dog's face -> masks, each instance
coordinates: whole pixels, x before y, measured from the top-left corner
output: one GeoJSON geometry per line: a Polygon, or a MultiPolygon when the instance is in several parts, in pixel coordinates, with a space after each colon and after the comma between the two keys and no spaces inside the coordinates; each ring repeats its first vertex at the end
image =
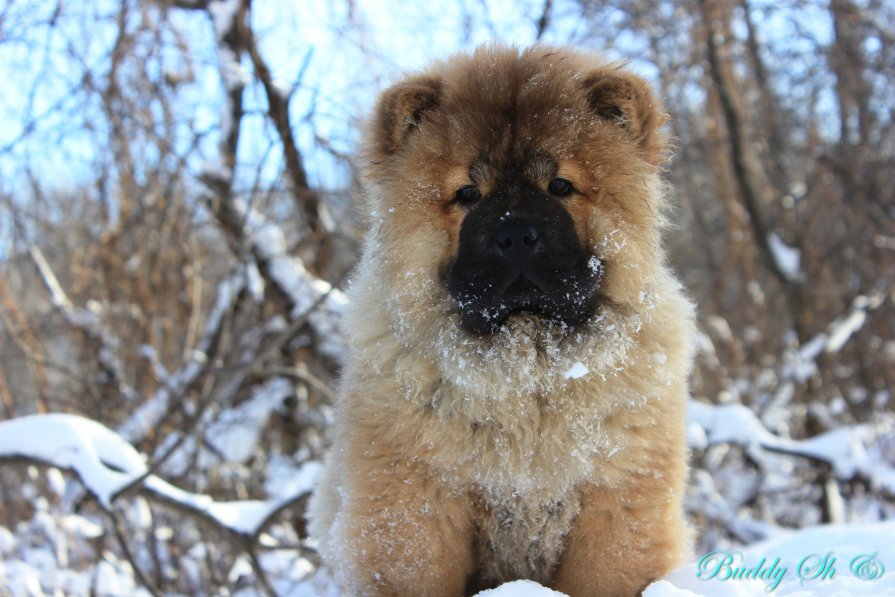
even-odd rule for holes
{"type": "Polygon", "coordinates": [[[430,269],[429,298],[443,296],[463,330],[473,336],[488,336],[505,329],[509,319],[518,317],[572,330],[592,320],[603,308],[639,309],[647,282],[660,258],[659,235],[661,204],[657,170],[664,157],[664,141],[658,129],[665,117],[646,83],[635,75],[595,62],[588,56],[535,49],[522,53],[512,49],[482,48],[474,54],[435,65],[429,72],[402,81],[382,95],[365,142],[366,180],[375,190],[370,211],[378,218],[378,234],[392,263],[393,285],[420,283],[401,276],[430,269]]]}
{"type": "Polygon", "coordinates": [[[589,318],[594,312],[602,267],[580,238],[574,217],[566,205],[575,191],[571,181],[558,176],[558,165],[548,156],[536,153],[517,157],[509,163],[485,165],[486,156],[478,158],[469,169],[471,183],[458,188],[454,201],[462,211],[455,256],[445,265],[443,279],[446,287],[457,304],[462,325],[468,332],[491,333],[500,327],[511,314],[526,312],[544,316],[567,325],[575,325],[589,318]]]}

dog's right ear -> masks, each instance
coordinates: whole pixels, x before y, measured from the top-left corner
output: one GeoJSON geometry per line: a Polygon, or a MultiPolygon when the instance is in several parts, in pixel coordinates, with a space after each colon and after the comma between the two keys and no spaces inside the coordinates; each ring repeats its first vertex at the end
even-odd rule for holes
{"type": "Polygon", "coordinates": [[[422,123],[426,114],[438,106],[442,83],[440,79],[432,77],[417,77],[402,81],[385,91],[380,98],[374,113],[374,140],[380,151],[385,155],[390,155],[398,151],[422,123]]]}

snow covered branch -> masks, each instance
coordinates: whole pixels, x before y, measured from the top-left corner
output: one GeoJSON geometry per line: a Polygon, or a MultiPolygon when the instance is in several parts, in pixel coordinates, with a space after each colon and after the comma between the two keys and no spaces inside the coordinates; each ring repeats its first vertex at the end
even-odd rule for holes
{"type": "Polygon", "coordinates": [[[122,490],[140,480],[127,494],[136,494],[179,511],[213,526],[240,540],[254,542],[276,515],[310,493],[319,471],[319,463],[311,461],[305,464],[291,484],[289,494],[269,501],[247,500],[219,502],[206,495],[192,493],[178,488],[154,475],[148,475],[144,457],[119,435],[99,423],[76,415],[50,414],[26,416],[0,422],[0,462],[26,462],[42,464],[73,472],[106,510],[123,495],[122,490]]]}
{"type": "Polygon", "coordinates": [[[282,305],[282,310],[292,325],[303,326],[306,322],[315,333],[319,351],[322,355],[336,363],[342,363],[346,353],[346,346],[339,331],[342,312],[346,303],[345,295],[330,284],[309,272],[300,258],[289,253],[285,235],[282,229],[259,212],[233,196],[227,189],[222,187],[220,179],[206,179],[213,192],[218,189],[210,204],[225,234],[240,253],[246,253],[246,268],[257,267],[266,285],[282,305]]]}
{"type": "MultiPolygon", "coordinates": [[[[845,521],[845,507],[838,483],[858,480],[867,484],[873,490],[895,497],[895,468],[889,464],[890,456],[885,455],[886,443],[895,431],[895,416],[880,417],[875,422],[841,428],[804,440],[782,438],[769,432],[750,409],[740,404],[708,405],[691,400],[688,406],[688,440],[691,447],[700,451],[719,443],[742,446],[751,460],[767,475],[775,469],[771,456],[775,454],[806,459],[819,467],[819,479],[823,496],[821,505],[824,521],[837,523],[845,521]]],[[[690,508],[715,520],[741,541],[748,542],[768,537],[773,527],[764,522],[744,520],[736,513],[737,507],[721,497],[710,474],[701,468],[694,471],[695,489],[701,497],[700,503],[690,508]]],[[[746,495],[752,496],[761,487],[756,487],[746,495]]]]}
{"type": "Polygon", "coordinates": [[[221,335],[226,314],[231,308],[235,298],[245,285],[244,273],[238,272],[219,282],[215,302],[206,319],[204,330],[198,342],[191,352],[189,359],[180,370],[173,374],[163,375],[161,387],[137,409],[131,415],[119,428],[119,432],[125,440],[134,444],[140,443],[152,430],[156,428],[168,412],[172,402],[182,397],[197,382],[210,366],[215,348],[221,335]]]}
{"type": "Polygon", "coordinates": [[[876,439],[890,437],[895,431],[895,416],[881,417],[873,423],[844,427],[804,440],[796,440],[778,437],[767,430],[754,413],[747,407],[739,404],[711,405],[692,401],[688,404],[689,442],[692,448],[701,449],[720,443],[728,443],[744,447],[757,462],[764,461],[761,450],[804,458],[821,463],[829,467],[840,481],[848,481],[858,477],[866,479],[874,486],[884,490],[891,495],[895,495],[895,468],[884,461],[874,446],[876,439]]]}
{"type": "Polygon", "coordinates": [[[111,382],[115,384],[115,389],[128,400],[135,398],[137,393],[131,385],[127,383],[121,363],[117,357],[120,341],[101,322],[102,306],[98,304],[91,305],[92,308],[77,308],[66,294],[40,248],[36,245],[30,245],[29,252],[31,259],[51,297],[51,302],[55,309],[61,313],[65,320],[72,328],[80,331],[93,345],[97,360],[103,371],[111,382]]]}
{"type": "MultiPolygon", "coordinates": [[[[345,348],[338,330],[345,299],[341,292],[310,272],[299,257],[289,254],[284,233],[279,227],[238,197],[233,187],[234,167],[236,163],[243,107],[243,93],[247,80],[240,63],[243,54],[247,54],[267,96],[267,111],[283,146],[287,171],[313,241],[318,244],[324,240],[321,220],[317,211],[317,200],[310,188],[289,119],[288,98],[277,86],[272,73],[260,52],[252,31],[244,23],[250,10],[250,3],[243,0],[221,0],[203,4],[211,16],[216,36],[223,80],[227,91],[218,160],[207,163],[200,177],[209,191],[207,202],[231,247],[246,268],[260,272],[272,301],[296,328],[309,324],[319,345],[319,353],[337,363],[343,362],[345,348]]],[[[318,254],[327,252],[321,245],[318,254]]]]}
{"type": "Polygon", "coordinates": [[[874,293],[869,296],[861,295],[855,298],[848,312],[833,321],[827,327],[827,331],[819,333],[813,338],[795,350],[784,354],[780,374],[783,384],[805,382],[818,371],[817,360],[821,354],[829,354],[839,352],[853,336],[866,323],[868,311],[879,308],[885,302],[885,296],[881,293],[874,293]]]}

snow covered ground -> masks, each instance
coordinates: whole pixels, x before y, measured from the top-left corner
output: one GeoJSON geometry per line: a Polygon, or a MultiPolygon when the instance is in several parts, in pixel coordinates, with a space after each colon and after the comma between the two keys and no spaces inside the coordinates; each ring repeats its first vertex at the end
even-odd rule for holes
{"type": "MultiPolygon", "coordinates": [[[[895,594],[895,521],[868,525],[832,525],[809,528],[735,551],[717,553],[682,567],[646,589],[642,597],[744,597],[765,594],[784,596],[865,596],[882,597],[895,594]]],[[[129,565],[109,554],[89,573],[57,568],[52,551],[38,545],[16,550],[16,536],[0,526],[0,595],[35,596],[54,594],[85,595],[93,588],[95,596],[149,595],[138,587],[129,565]]],[[[289,584],[280,585],[282,597],[340,597],[332,579],[323,571],[289,584]]],[[[514,581],[496,589],[480,592],[479,597],[555,597],[563,595],[529,581],[514,581]]],[[[100,529],[75,515],[68,515],[60,524],[44,513],[41,523],[44,532],[62,535],[74,533],[94,536],[100,529]]],[[[254,588],[233,592],[240,597],[259,595],[254,588]]],[[[295,572],[308,575],[310,568],[298,565],[295,572]]]]}
{"type": "MultiPolygon", "coordinates": [[[[809,528],[738,550],[713,552],[655,582],[644,591],[643,597],[749,597],[765,594],[780,596],[864,596],[881,597],[895,594],[895,534],[895,520],[868,525],[828,525],[809,528]]],[[[480,593],[480,597],[555,597],[561,594],[527,581],[517,581],[493,590],[480,593]]]]}
{"type": "MultiPolygon", "coordinates": [[[[882,523],[847,525],[824,525],[793,532],[776,539],[758,543],[742,549],[707,554],[650,585],[643,593],[643,597],[749,597],[765,594],[788,596],[884,597],[895,593],[895,520],[882,523]]],[[[517,581],[479,593],[479,597],[556,597],[564,595],[529,581],[517,581]]]]}
{"type": "Polygon", "coordinates": [[[695,562],[681,568],[649,587],[643,597],[691,597],[695,595],[711,597],[743,597],[763,594],[808,596],[812,595],[833,596],[878,596],[895,595],[895,520],[870,524],[816,526],[787,534],[774,539],[754,544],[743,549],[705,554],[695,562]]]}
{"type": "MultiPolygon", "coordinates": [[[[187,492],[164,481],[147,468],[145,458],[120,435],[98,423],[75,415],[54,414],[23,417],[0,422],[0,464],[7,460],[47,465],[29,473],[35,484],[27,483],[21,490],[34,509],[32,518],[18,521],[14,529],[0,526],[0,596],[80,595],[88,593],[101,596],[150,594],[141,587],[132,562],[105,548],[98,559],[95,546],[109,532],[102,515],[75,512],[64,496],[71,495],[73,486],[82,486],[95,496],[106,514],[117,511],[138,534],[150,528],[147,502],[159,502],[183,514],[220,528],[240,540],[273,547],[277,531],[271,527],[276,512],[310,492],[320,465],[310,460],[298,469],[279,472],[290,481],[268,489],[269,500],[216,501],[206,495],[187,492]],[[125,499],[120,496],[129,486],[137,489],[125,499]]],[[[647,588],[644,597],[743,596],[770,593],[777,595],[895,595],[895,520],[871,523],[819,526],[793,531],[774,526],[771,539],[743,548],[697,554],[695,560],[647,588]]],[[[767,449],[807,455],[828,463],[837,477],[845,479],[860,473],[879,489],[892,491],[895,472],[885,456],[873,449],[878,434],[891,435],[892,421],[877,421],[877,427],[860,426],[841,429],[804,441],[784,440],[768,432],[750,410],[738,405],[715,406],[692,403],[689,416],[691,446],[697,447],[722,442],[746,446],[759,462],[767,449]]],[[[256,564],[268,576],[273,592],[284,597],[340,597],[333,580],[298,551],[286,547],[260,551],[256,564]]],[[[228,594],[246,597],[260,594],[249,559],[241,555],[233,564],[227,576],[235,590],[228,594]]],[[[560,594],[528,581],[517,581],[480,594],[484,597],[554,597],[560,594]]],[[[201,574],[199,563],[213,546],[200,534],[186,556],[168,564],[175,574],[201,574]]],[[[244,405],[264,402],[262,411],[270,410],[261,393],[244,405]]],[[[263,424],[257,417],[243,417],[258,428],[263,424]]]]}

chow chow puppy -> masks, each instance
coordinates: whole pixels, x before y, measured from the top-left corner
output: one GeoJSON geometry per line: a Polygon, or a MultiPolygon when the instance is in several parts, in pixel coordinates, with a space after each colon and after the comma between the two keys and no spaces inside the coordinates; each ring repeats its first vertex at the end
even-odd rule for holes
{"type": "Polygon", "coordinates": [[[531,579],[574,597],[633,595],[680,562],[688,547],[681,503],[687,469],[685,402],[694,344],[694,310],[667,266],[661,240],[665,199],[659,169],[665,158],[662,107],[643,79],[581,52],[540,46],[525,50],[489,45],[434,65],[397,83],[381,96],[367,129],[362,154],[367,229],[362,256],[352,284],[346,324],[351,350],[336,408],[332,452],[310,506],[310,528],[325,561],[350,596],[459,596],[515,579],[531,579]]]}

